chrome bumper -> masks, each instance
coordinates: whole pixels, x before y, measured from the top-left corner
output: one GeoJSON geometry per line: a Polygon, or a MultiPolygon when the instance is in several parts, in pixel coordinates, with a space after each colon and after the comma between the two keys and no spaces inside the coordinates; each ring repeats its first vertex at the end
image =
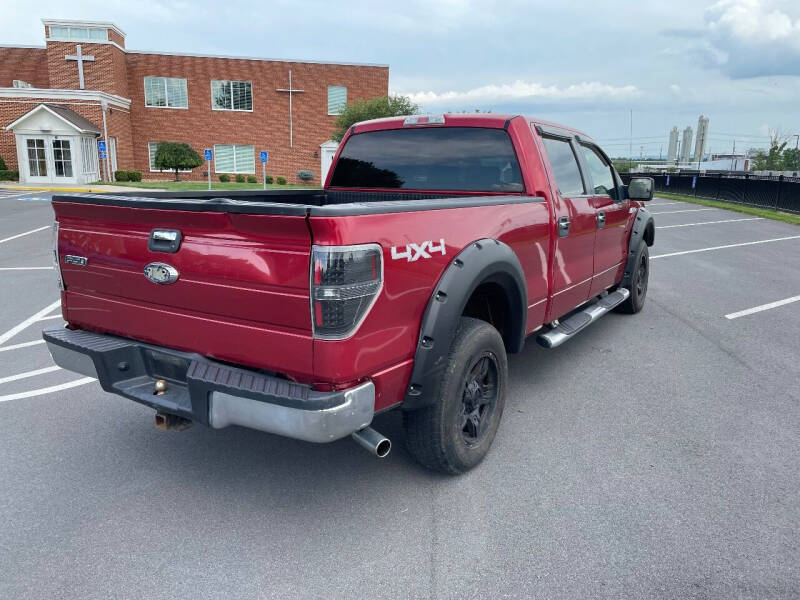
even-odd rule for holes
{"type": "Polygon", "coordinates": [[[370,425],[374,412],[375,389],[371,380],[345,390],[323,392],[280,378],[222,364],[196,354],[186,353],[114,336],[64,329],[44,330],[43,335],[55,363],[65,369],[97,378],[105,391],[120,395],[151,407],[159,412],[175,415],[219,429],[233,424],[288,437],[318,443],[330,442],[347,436],[370,425]],[[153,393],[155,382],[161,379],[167,382],[167,391],[159,396],[153,393]]]}

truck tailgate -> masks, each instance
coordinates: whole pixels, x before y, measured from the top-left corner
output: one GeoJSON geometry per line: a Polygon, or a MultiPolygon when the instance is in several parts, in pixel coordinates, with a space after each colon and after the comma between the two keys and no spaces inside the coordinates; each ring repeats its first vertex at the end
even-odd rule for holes
{"type": "Polygon", "coordinates": [[[288,374],[301,380],[310,378],[312,367],[312,349],[309,295],[310,234],[304,214],[262,214],[146,208],[132,205],[114,206],[69,201],[67,196],[52,201],[59,228],[58,249],[65,291],[62,300],[64,316],[71,326],[123,336],[244,365],[288,374]],[[149,250],[148,243],[153,229],[179,231],[183,239],[175,253],[149,250]],[[145,265],[164,262],[179,272],[175,283],[158,284],[144,276],[145,265]],[[86,258],[85,265],[79,258],[71,264],[64,259],[67,255],[86,258]]]}

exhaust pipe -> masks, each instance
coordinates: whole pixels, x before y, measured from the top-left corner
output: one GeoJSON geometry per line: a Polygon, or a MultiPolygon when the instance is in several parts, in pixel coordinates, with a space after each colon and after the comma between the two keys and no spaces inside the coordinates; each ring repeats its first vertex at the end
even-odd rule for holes
{"type": "Polygon", "coordinates": [[[358,431],[352,433],[352,439],[371,453],[380,458],[386,457],[389,453],[391,449],[391,441],[370,427],[366,427],[358,431]]]}
{"type": "Polygon", "coordinates": [[[192,426],[192,421],[176,415],[161,413],[156,413],[155,418],[155,424],[157,428],[165,431],[170,430],[182,431],[192,426]]]}

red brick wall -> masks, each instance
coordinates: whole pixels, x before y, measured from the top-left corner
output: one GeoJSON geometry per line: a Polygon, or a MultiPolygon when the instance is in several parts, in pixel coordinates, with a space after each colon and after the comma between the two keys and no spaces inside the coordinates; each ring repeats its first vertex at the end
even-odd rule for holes
{"type": "MultiPolygon", "coordinates": [[[[128,88],[131,100],[131,121],[135,143],[133,151],[135,168],[142,171],[145,179],[168,179],[170,174],[149,173],[148,141],[187,141],[201,156],[203,148],[212,148],[214,144],[235,144],[254,145],[256,153],[256,175],[261,181],[261,167],[257,160],[257,154],[261,149],[270,151],[267,174],[286,177],[289,182],[296,182],[296,172],[304,168],[315,174],[314,184],[320,184],[319,145],[329,139],[334,127],[335,116],[327,116],[327,85],[343,85],[348,87],[348,100],[386,95],[388,91],[388,68],[300,63],[128,53],[128,88]],[[187,79],[189,110],[144,107],[144,76],[182,77],[187,79]],[[217,111],[211,110],[211,79],[252,81],[253,112],[217,111]],[[306,92],[293,95],[294,148],[289,148],[288,94],[277,92],[275,88],[288,88],[288,69],[293,71],[293,86],[306,92]]],[[[188,179],[203,179],[204,166],[181,176],[188,179]]],[[[219,175],[212,170],[212,177],[219,175]]]]}
{"type": "MultiPolygon", "coordinates": [[[[94,62],[84,62],[84,73],[85,89],[103,91],[119,95],[124,97],[128,97],[126,65],[124,52],[110,44],[101,44],[86,42],[79,42],[81,46],[83,55],[94,56],[94,62]]],[[[64,59],[68,55],[75,55],[78,42],[60,42],[48,41],[46,52],[50,87],[57,89],[79,89],[79,82],[77,61],[64,59]]]]}
{"type": "Polygon", "coordinates": [[[108,29],[108,40],[114,42],[123,48],[125,48],[125,38],[120,35],[115,31],[111,29],[108,29]]]}
{"type": "Polygon", "coordinates": [[[40,89],[49,87],[46,50],[42,48],[0,48],[0,87],[12,87],[14,79],[25,81],[40,89]]]}

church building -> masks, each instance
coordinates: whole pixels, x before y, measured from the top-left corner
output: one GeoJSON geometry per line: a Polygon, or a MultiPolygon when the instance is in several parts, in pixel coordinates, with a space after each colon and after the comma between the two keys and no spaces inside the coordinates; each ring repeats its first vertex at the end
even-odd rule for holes
{"type": "MultiPolygon", "coordinates": [[[[312,184],[322,185],[337,144],[330,140],[336,116],[352,100],[388,95],[389,65],[205,55],[127,49],[125,32],[111,22],[54,20],[44,19],[45,46],[0,46],[0,155],[10,169],[18,169],[22,183],[79,184],[112,179],[115,170],[139,170],[145,180],[169,180],[174,174],[156,169],[153,160],[158,141],[187,142],[202,157],[205,149],[212,149],[211,176],[216,181],[221,174],[263,177],[259,153],[268,151],[267,174],[298,184],[297,171],[312,171],[312,184]]],[[[203,180],[207,175],[207,163],[181,175],[182,180],[203,180]]]]}

